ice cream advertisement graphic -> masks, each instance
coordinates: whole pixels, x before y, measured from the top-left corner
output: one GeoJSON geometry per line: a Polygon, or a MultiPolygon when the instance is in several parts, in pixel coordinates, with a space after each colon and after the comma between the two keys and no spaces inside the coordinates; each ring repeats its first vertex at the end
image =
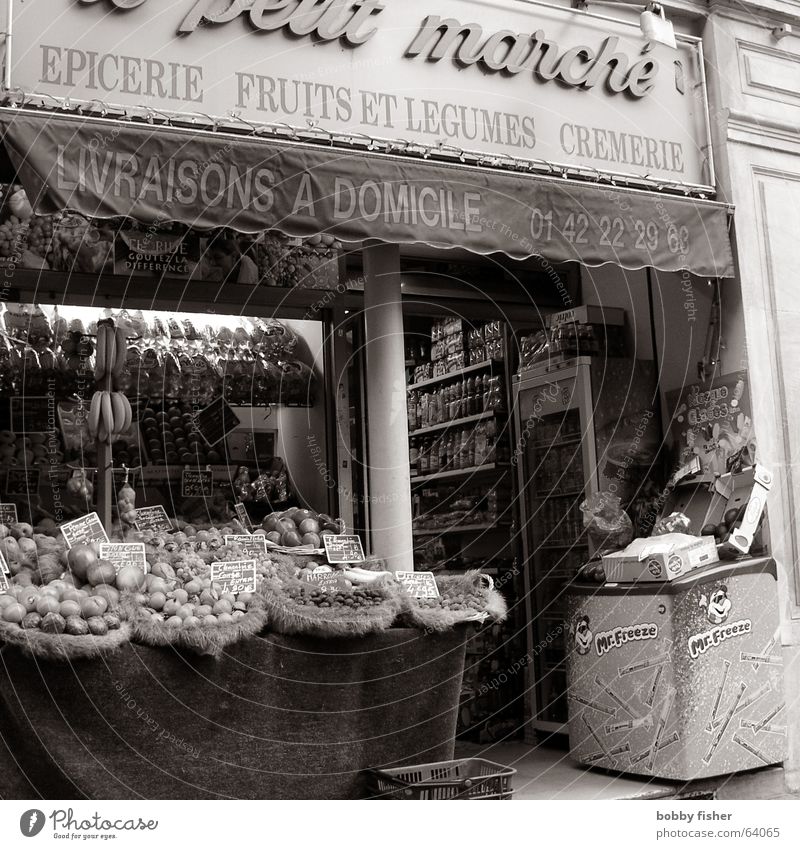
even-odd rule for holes
{"type": "Polygon", "coordinates": [[[703,594],[701,597],[700,606],[705,608],[708,619],[712,624],[718,625],[724,623],[727,619],[731,609],[732,603],[727,594],[727,587],[723,585],[713,591],[708,599],[703,594]]]}
{"type": "Polygon", "coordinates": [[[575,650],[582,655],[588,654],[591,649],[593,641],[593,634],[590,628],[590,621],[588,616],[583,616],[574,622],[572,631],[575,650]]]}

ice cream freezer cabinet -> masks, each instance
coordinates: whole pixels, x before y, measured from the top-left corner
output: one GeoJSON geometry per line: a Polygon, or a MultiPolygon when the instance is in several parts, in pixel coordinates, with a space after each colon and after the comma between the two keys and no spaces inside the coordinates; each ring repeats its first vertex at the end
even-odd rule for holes
{"type": "Polygon", "coordinates": [[[567,669],[570,755],[580,763],[631,773],[675,780],[689,780],[732,773],[782,762],[786,747],[786,717],[784,708],[776,567],[774,560],[763,558],[716,564],[696,570],[673,582],[570,587],[567,599],[569,642],[567,669]]]}

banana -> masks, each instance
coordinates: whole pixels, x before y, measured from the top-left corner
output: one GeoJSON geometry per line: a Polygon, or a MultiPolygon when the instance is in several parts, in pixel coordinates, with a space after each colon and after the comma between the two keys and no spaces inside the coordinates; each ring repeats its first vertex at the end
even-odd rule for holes
{"type": "Polygon", "coordinates": [[[115,377],[119,377],[124,367],[127,356],[127,338],[124,330],[118,325],[115,332],[115,359],[112,368],[112,373],[115,377]]]}
{"type": "Polygon", "coordinates": [[[109,441],[109,435],[105,423],[101,420],[98,431],[97,440],[105,443],[109,441]]]}
{"type": "Polygon", "coordinates": [[[102,324],[97,327],[96,356],[96,363],[94,373],[94,377],[96,382],[101,380],[105,376],[107,368],[107,361],[106,357],[107,349],[106,343],[107,333],[107,326],[102,324]]]}
{"type": "Polygon", "coordinates": [[[108,325],[106,336],[106,376],[112,374],[116,360],[116,335],[114,329],[108,325]]]}
{"type": "Polygon", "coordinates": [[[97,391],[92,395],[88,420],[88,426],[91,437],[96,437],[98,432],[102,393],[97,391]]]}
{"type": "Polygon", "coordinates": [[[113,427],[109,428],[111,433],[116,434],[120,434],[125,430],[124,426],[125,414],[125,406],[122,399],[124,396],[119,392],[111,392],[110,396],[113,414],[113,427]]]}
{"type": "Polygon", "coordinates": [[[101,441],[107,441],[108,436],[114,432],[114,422],[111,395],[108,391],[103,391],[101,397],[101,413],[100,420],[101,424],[97,431],[105,430],[106,436],[105,440],[101,438],[101,441]]]}
{"type": "Polygon", "coordinates": [[[122,433],[126,433],[130,428],[132,421],[132,408],[129,399],[123,393],[119,393],[122,399],[124,408],[124,417],[123,426],[121,430],[122,433]]]}

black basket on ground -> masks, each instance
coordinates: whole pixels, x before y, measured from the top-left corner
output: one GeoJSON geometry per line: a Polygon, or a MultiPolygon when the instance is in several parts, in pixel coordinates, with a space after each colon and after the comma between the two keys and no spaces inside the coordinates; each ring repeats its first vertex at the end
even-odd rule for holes
{"type": "Polygon", "coordinates": [[[366,771],[370,798],[376,799],[421,800],[512,799],[511,779],[516,773],[515,769],[497,764],[481,758],[462,759],[388,769],[371,769],[366,771]]]}

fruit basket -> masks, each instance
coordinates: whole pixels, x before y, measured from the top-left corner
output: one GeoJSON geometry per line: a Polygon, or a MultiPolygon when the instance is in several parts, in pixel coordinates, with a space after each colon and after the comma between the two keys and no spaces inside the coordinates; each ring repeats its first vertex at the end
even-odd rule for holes
{"type": "Polygon", "coordinates": [[[44,586],[14,584],[0,596],[0,642],[17,646],[26,653],[44,660],[70,661],[95,657],[119,647],[130,640],[131,630],[109,596],[77,588],[68,581],[56,580],[44,586]]]}
{"type": "Polygon", "coordinates": [[[370,584],[326,590],[299,579],[275,577],[262,580],[260,592],[264,599],[270,630],[281,634],[315,636],[324,638],[341,637],[358,637],[384,630],[392,626],[400,611],[401,604],[396,585],[389,581],[381,579],[370,584]]]}
{"type": "Polygon", "coordinates": [[[422,629],[427,632],[438,632],[447,630],[459,624],[470,622],[484,622],[487,618],[497,622],[505,620],[507,608],[504,598],[494,587],[491,579],[477,571],[470,571],[460,575],[437,575],[436,580],[440,593],[438,598],[415,598],[401,590],[402,613],[401,620],[404,624],[422,629]]]}
{"type": "Polygon", "coordinates": [[[488,799],[509,800],[514,795],[510,779],[517,773],[514,768],[503,766],[481,758],[467,758],[384,770],[372,769],[366,771],[370,798],[401,800],[447,800],[488,799]]]}

